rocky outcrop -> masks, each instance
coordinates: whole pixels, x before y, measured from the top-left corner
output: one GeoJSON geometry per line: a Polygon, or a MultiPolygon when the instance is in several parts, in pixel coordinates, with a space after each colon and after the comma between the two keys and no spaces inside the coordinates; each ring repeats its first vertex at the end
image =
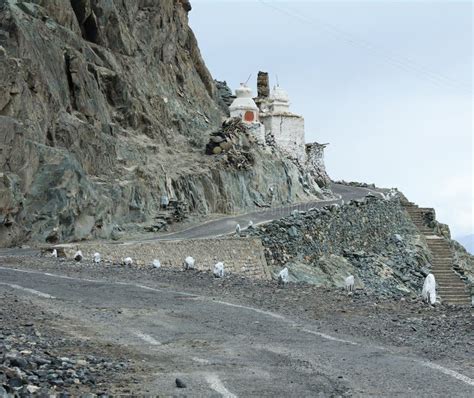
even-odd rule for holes
{"type": "Polygon", "coordinates": [[[262,239],[268,264],[276,272],[284,266],[288,267],[293,280],[306,282],[329,287],[342,287],[346,276],[354,275],[356,279],[356,286],[378,294],[399,296],[406,293],[414,292],[418,294],[423,284],[423,278],[430,272],[429,258],[430,254],[424,241],[420,237],[417,229],[405,212],[398,199],[384,200],[368,195],[365,199],[351,202],[342,206],[334,205],[305,212],[295,212],[293,216],[284,218],[259,227],[245,233],[262,239]]]}
{"type": "Polygon", "coordinates": [[[315,142],[313,143],[306,144],[307,168],[308,173],[313,177],[317,184],[321,187],[329,187],[331,180],[326,170],[324,159],[324,150],[328,144],[320,144],[315,142]]]}
{"type": "Polygon", "coordinates": [[[220,126],[224,114],[215,83],[202,60],[196,39],[188,24],[189,0],[141,0],[124,2],[117,0],[37,0],[28,2],[9,0],[0,0],[0,133],[1,207],[0,246],[16,244],[30,237],[35,240],[55,242],[96,237],[109,238],[114,231],[149,220],[159,209],[160,197],[164,194],[187,203],[190,212],[225,211],[230,208],[242,209],[266,197],[270,186],[275,187],[274,200],[285,202],[313,197],[296,165],[269,154],[262,154],[254,169],[242,171],[219,168],[220,164],[204,155],[204,147],[210,133],[220,126]]]}

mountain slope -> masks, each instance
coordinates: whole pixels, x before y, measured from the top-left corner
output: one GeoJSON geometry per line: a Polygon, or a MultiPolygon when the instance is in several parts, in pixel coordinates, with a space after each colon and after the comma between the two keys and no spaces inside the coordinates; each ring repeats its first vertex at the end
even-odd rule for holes
{"type": "Polygon", "coordinates": [[[272,201],[285,203],[314,197],[315,192],[307,188],[300,169],[286,158],[255,149],[257,162],[251,170],[238,170],[224,166],[216,159],[203,155],[209,133],[219,128],[223,115],[218,103],[215,84],[203,61],[194,35],[188,25],[189,2],[182,0],[141,0],[124,2],[119,0],[38,0],[27,2],[0,0],[0,171],[0,247],[17,244],[28,239],[54,242],[97,237],[108,238],[117,230],[136,226],[153,218],[159,210],[161,196],[165,194],[185,204],[189,211],[202,213],[238,211],[266,201],[272,188],[272,201]]]}

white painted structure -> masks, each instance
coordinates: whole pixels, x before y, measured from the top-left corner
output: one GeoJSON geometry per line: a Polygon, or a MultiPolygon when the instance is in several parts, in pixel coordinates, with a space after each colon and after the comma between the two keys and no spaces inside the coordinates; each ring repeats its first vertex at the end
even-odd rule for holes
{"type": "Polygon", "coordinates": [[[268,143],[272,143],[291,158],[297,160],[303,165],[306,159],[304,121],[303,117],[295,114],[290,111],[290,103],[288,95],[281,87],[277,86],[272,91],[268,103],[261,106],[265,111],[260,114],[260,118],[265,128],[266,139],[268,143]]]}
{"type": "Polygon", "coordinates": [[[354,289],[355,279],[353,275],[349,275],[345,280],[345,282],[346,290],[349,292],[353,292],[354,289]]]}
{"type": "Polygon", "coordinates": [[[285,267],[285,268],[280,271],[278,275],[278,283],[281,285],[285,285],[289,283],[289,273],[288,268],[285,267]]]}
{"type": "Polygon", "coordinates": [[[236,98],[230,106],[229,108],[230,116],[240,118],[247,126],[249,133],[253,135],[258,143],[264,145],[265,143],[265,133],[264,126],[259,121],[259,109],[254,100],[252,90],[244,84],[241,84],[241,86],[235,90],[236,98]]]}
{"type": "Polygon", "coordinates": [[[229,109],[231,117],[236,117],[240,118],[247,123],[251,123],[258,122],[259,118],[259,110],[253,98],[253,94],[251,89],[242,83],[240,87],[235,90],[236,97],[232,104],[230,105],[229,109]]]}
{"type": "Polygon", "coordinates": [[[185,270],[194,270],[195,268],[195,260],[193,257],[189,256],[188,255],[185,260],[183,265],[185,270]]]}
{"type": "Polygon", "coordinates": [[[431,304],[435,304],[436,302],[436,283],[434,275],[430,273],[425,279],[422,290],[422,296],[425,301],[431,304]]]}
{"type": "Polygon", "coordinates": [[[225,273],[224,270],[224,264],[221,262],[219,262],[214,265],[213,273],[216,278],[223,278],[225,273]]]}

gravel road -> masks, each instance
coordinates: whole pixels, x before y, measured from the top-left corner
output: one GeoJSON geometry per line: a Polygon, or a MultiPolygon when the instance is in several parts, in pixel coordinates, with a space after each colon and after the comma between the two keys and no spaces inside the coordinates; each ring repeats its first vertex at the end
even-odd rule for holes
{"type": "Polygon", "coordinates": [[[61,325],[65,333],[91,342],[96,346],[124,347],[132,358],[141,358],[145,364],[138,384],[134,385],[134,392],[181,396],[267,397],[366,396],[468,397],[474,394],[474,371],[472,359],[472,320],[469,308],[454,309],[446,307],[428,308],[415,299],[402,302],[381,301],[361,293],[349,297],[341,291],[327,291],[304,285],[279,288],[272,282],[255,282],[232,275],[221,280],[202,272],[185,272],[167,269],[147,270],[72,262],[46,258],[9,256],[0,258],[0,293],[15,294],[22,302],[27,300],[58,319],[69,319],[61,325]],[[176,388],[175,378],[183,380],[187,387],[183,389],[176,388]]]}
{"type": "Polygon", "coordinates": [[[312,208],[320,208],[332,204],[340,204],[342,200],[346,202],[355,199],[360,199],[364,197],[369,193],[379,194],[378,192],[370,189],[339,184],[332,184],[331,188],[334,194],[338,196],[338,200],[314,201],[294,204],[272,208],[263,208],[256,211],[240,215],[224,217],[190,227],[184,230],[166,234],[162,234],[140,240],[173,240],[188,239],[209,238],[234,233],[237,223],[244,229],[251,221],[256,224],[268,222],[283,217],[288,216],[295,210],[306,211],[312,208]]]}

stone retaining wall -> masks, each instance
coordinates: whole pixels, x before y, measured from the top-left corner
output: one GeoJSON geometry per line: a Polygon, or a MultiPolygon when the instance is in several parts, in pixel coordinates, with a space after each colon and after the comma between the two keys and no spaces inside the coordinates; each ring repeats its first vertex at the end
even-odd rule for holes
{"type": "Polygon", "coordinates": [[[55,247],[63,248],[67,257],[72,257],[76,251],[80,249],[86,259],[92,259],[94,252],[99,252],[102,260],[120,263],[125,257],[131,257],[137,266],[151,266],[153,259],[159,259],[163,267],[182,267],[185,257],[190,256],[195,257],[197,269],[202,270],[211,270],[216,262],[223,262],[227,273],[239,274],[258,279],[270,279],[271,275],[268,269],[261,240],[256,238],[230,238],[226,239],[205,239],[174,241],[157,241],[141,243],[103,243],[99,242],[61,245],[55,247]]]}

